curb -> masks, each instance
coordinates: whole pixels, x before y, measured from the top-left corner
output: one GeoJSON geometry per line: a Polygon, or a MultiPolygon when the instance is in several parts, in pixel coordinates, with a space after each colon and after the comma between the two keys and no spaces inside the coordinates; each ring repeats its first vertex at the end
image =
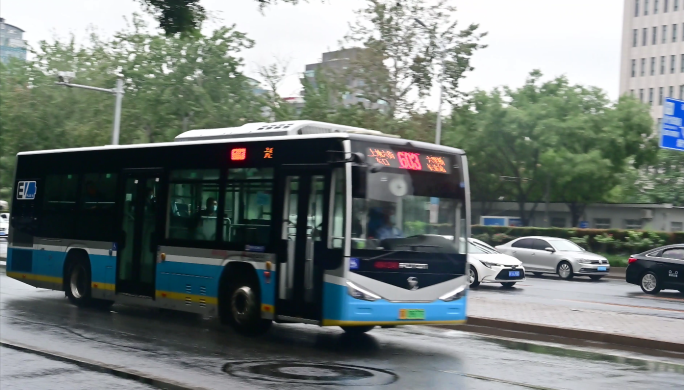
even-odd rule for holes
{"type": "Polygon", "coordinates": [[[631,336],[576,329],[562,328],[553,326],[516,322],[495,319],[469,316],[466,325],[459,326],[439,325],[435,327],[466,331],[476,333],[492,334],[493,331],[500,330],[520,332],[538,334],[576,339],[647,349],[652,349],[673,352],[684,353],[684,344],[643,338],[631,336]],[[478,329],[479,327],[492,329],[490,331],[487,329],[478,329]]]}
{"type": "Polygon", "coordinates": [[[133,370],[128,369],[118,366],[111,365],[68,355],[39,349],[15,342],[9,342],[4,340],[0,340],[0,346],[45,357],[49,359],[70,363],[89,370],[113,375],[122,378],[132,380],[162,389],[173,390],[207,390],[205,388],[186,385],[175,381],[156,377],[133,370]]]}

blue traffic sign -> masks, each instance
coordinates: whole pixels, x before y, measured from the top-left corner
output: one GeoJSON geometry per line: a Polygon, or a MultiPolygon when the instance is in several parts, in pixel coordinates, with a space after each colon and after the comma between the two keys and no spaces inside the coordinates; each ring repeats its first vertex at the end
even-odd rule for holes
{"type": "Polygon", "coordinates": [[[665,101],[663,108],[663,115],[660,142],[660,148],[667,149],[684,151],[684,101],[668,98],[665,101]]]}

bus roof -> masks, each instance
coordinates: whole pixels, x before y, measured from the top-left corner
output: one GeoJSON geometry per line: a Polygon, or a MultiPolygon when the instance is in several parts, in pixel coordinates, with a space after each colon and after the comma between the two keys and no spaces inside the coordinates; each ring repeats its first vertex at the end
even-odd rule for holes
{"type": "Polygon", "coordinates": [[[406,145],[425,149],[438,150],[446,153],[459,154],[466,154],[463,150],[455,148],[418,141],[409,140],[377,131],[313,121],[291,121],[289,122],[261,123],[249,124],[235,128],[196,130],[188,131],[176,137],[176,141],[172,142],[119,145],[43,150],[20,152],[17,156],[42,154],[94,151],[103,150],[135,149],[189,145],[216,144],[240,142],[250,142],[272,140],[276,141],[287,140],[334,138],[352,139],[396,145],[406,145]],[[321,127],[326,124],[330,127],[321,127]],[[263,127],[269,127],[266,129],[259,129],[263,127]],[[259,134],[253,134],[258,130],[259,134]],[[291,126],[285,127],[286,123],[291,126]]]}

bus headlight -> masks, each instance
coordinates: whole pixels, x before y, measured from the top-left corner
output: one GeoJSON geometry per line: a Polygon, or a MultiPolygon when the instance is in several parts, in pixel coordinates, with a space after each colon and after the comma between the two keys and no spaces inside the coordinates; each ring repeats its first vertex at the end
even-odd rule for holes
{"type": "Polygon", "coordinates": [[[371,301],[375,301],[381,299],[381,297],[348,281],[346,281],[348,294],[354,298],[362,300],[371,301]]]}
{"type": "Polygon", "coordinates": [[[438,298],[443,301],[448,302],[460,299],[466,295],[468,289],[468,285],[462,285],[456,289],[438,298]]]}

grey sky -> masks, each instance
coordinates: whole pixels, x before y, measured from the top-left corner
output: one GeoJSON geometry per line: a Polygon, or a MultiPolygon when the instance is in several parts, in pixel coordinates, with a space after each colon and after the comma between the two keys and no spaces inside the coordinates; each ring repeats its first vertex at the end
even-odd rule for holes
{"type": "MultiPolygon", "coordinates": [[[[470,22],[480,23],[482,30],[490,33],[484,42],[490,46],[474,56],[475,69],[462,84],[464,90],[487,89],[501,85],[520,86],[531,69],[539,68],[546,76],[567,75],[572,82],[597,86],[606,90],[613,99],[618,96],[620,46],[623,0],[576,0],[572,1],[550,0],[451,0],[458,8],[458,17],[464,26],[470,22]]],[[[221,19],[223,24],[236,23],[238,28],[256,41],[256,46],[244,54],[247,74],[254,76],[258,65],[273,62],[275,56],[289,60],[291,75],[281,87],[281,93],[286,96],[296,95],[300,89],[297,74],[303,71],[305,64],[318,61],[322,52],[335,49],[347,30],[347,25],[354,17],[353,11],[363,4],[365,0],[329,0],[324,3],[313,0],[308,4],[273,6],[261,15],[254,0],[203,0],[202,5],[221,19]]],[[[31,45],[55,35],[65,37],[70,33],[83,38],[87,26],[96,26],[101,33],[110,35],[125,25],[124,17],[140,10],[137,0],[3,0],[1,14],[7,22],[26,30],[25,37],[31,45]]],[[[434,95],[426,103],[431,108],[436,108],[436,99],[434,95]]]]}

